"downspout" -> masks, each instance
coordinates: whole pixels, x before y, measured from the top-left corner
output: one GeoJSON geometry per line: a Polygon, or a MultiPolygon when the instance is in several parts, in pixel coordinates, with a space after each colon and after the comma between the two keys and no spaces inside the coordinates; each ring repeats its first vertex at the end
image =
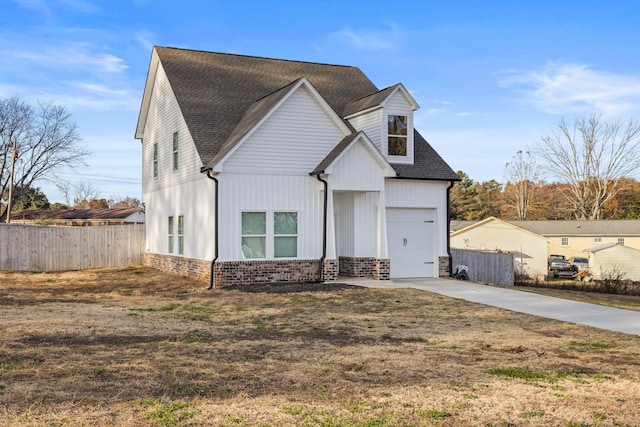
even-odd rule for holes
{"type": "Polygon", "coordinates": [[[450,192],[454,185],[455,185],[455,181],[450,181],[449,185],[448,185],[446,194],[447,216],[447,227],[446,231],[447,245],[447,249],[449,269],[449,276],[452,276],[452,257],[450,243],[450,223],[451,219],[450,204],[450,192]]]}
{"type": "Polygon", "coordinates": [[[323,183],[324,187],[324,196],[323,219],[323,244],[322,255],[320,259],[319,273],[319,277],[318,281],[323,283],[324,279],[324,272],[323,267],[324,261],[326,257],[327,241],[327,221],[328,199],[328,185],[327,181],[321,178],[320,174],[317,174],[316,177],[319,181],[323,183]]]}
{"type": "Polygon", "coordinates": [[[215,223],[215,233],[214,237],[215,249],[215,254],[210,267],[210,277],[209,286],[206,290],[211,290],[214,286],[214,272],[215,264],[218,258],[219,254],[218,250],[219,246],[219,219],[218,208],[219,202],[218,183],[219,185],[218,179],[211,174],[211,169],[206,170],[207,176],[209,178],[215,182],[215,205],[214,209],[215,223]]]}

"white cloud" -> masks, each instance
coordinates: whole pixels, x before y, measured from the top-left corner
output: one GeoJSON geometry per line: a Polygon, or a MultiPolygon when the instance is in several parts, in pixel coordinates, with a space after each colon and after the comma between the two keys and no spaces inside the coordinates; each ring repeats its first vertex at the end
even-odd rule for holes
{"type": "Polygon", "coordinates": [[[563,114],[569,112],[580,112],[593,111],[616,115],[626,112],[636,107],[640,101],[640,76],[634,75],[624,75],[595,70],[586,65],[565,63],[550,63],[544,69],[524,71],[512,70],[504,72],[505,76],[500,83],[503,87],[513,88],[523,96],[522,102],[533,106],[547,113],[556,114],[563,114]]]}
{"type": "Polygon", "coordinates": [[[348,26],[343,27],[341,30],[334,32],[329,35],[330,39],[335,40],[342,44],[347,44],[359,50],[373,51],[388,50],[396,49],[401,42],[402,36],[402,32],[397,25],[391,23],[386,30],[355,29],[348,26]]]}
{"type": "Polygon", "coordinates": [[[137,42],[146,50],[150,52],[155,44],[154,40],[158,38],[155,33],[148,31],[139,31],[135,36],[137,42]]]}

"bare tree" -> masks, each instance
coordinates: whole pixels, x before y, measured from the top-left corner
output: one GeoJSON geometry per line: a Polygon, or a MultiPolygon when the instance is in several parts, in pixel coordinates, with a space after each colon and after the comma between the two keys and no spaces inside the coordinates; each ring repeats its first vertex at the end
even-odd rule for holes
{"type": "MultiPolygon", "coordinates": [[[[16,97],[5,99],[0,99],[0,194],[4,194],[10,186],[10,174],[12,147],[15,141],[18,155],[16,163],[13,184],[23,188],[32,187],[35,182],[46,179],[54,180],[54,172],[63,168],[76,166],[83,163],[90,151],[79,145],[80,139],[76,125],[72,120],[71,115],[64,107],[42,102],[36,108],[16,97]]],[[[0,219],[6,215],[6,206],[0,205],[0,219]]]]}
{"type": "Polygon", "coordinates": [[[505,186],[504,195],[504,200],[509,210],[515,211],[515,216],[517,220],[526,220],[531,206],[535,199],[537,189],[540,183],[540,170],[532,153],[528,151],[524,152],[520,150],[513,156],[512,161],[506,163],[504,176],[508,182],[505,186]]]}
{"type": "Polygon", "coordinates": [[[92,208],[91,202],[100,200],[101,196],[101,192],[94,186],[89,182],[83,181],[76,184],[70,184],[73,192],[73,207],[80,209],[85,209],[92,208]]]}
{"type": "Polygon", "coordinates": [[[603,206],[625,187],[622,178],[631,176],[640,166],[640,124],[632,120],[625,124],[619,121],[604,122],[601,115],[593,114],[588,118],[576,119],[573,128],[568,127],[563,118],[552,135],[543,137],[537,153],[548,163],[549,172],[568,184],[568,190],[565,194],[576,219],[601,219],[603,206]]]}

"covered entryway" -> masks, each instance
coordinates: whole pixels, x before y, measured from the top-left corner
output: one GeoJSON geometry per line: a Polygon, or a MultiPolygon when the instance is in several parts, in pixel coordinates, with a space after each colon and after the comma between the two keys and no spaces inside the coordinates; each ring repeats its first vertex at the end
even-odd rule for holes
{"type": "Polygon", "coordinates": [[[390,262],[390,278],[429,277],[436,277],[437,267],[435,252],[435,209],[405,208],[387,208],[386,213],[387,219],[388,247],[390,262]]]}

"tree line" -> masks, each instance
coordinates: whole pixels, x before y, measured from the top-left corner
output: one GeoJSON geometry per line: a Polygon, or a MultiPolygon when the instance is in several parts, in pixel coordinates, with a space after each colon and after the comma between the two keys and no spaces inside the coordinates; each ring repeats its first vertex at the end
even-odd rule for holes
{"type": "Polygon", "coordinates": [[[518,151],[505,166],[504,184],[493,179],[485,182],[475,182],[464,172],[458,171],[459,181],[451,191],[451,218],[458,220],[479,220],[492,216],[507,220],[561,220],[640,219],[640,184],[634,177],[640,167],[640,124],[632,119],[626,122],[618,120],[610,121],[604,120],[602,115],[593,114],[589,117],[576,119],[572,127],[562,120],[550,135],[542,137],[540,143],[529,151],[518,151]]]}

